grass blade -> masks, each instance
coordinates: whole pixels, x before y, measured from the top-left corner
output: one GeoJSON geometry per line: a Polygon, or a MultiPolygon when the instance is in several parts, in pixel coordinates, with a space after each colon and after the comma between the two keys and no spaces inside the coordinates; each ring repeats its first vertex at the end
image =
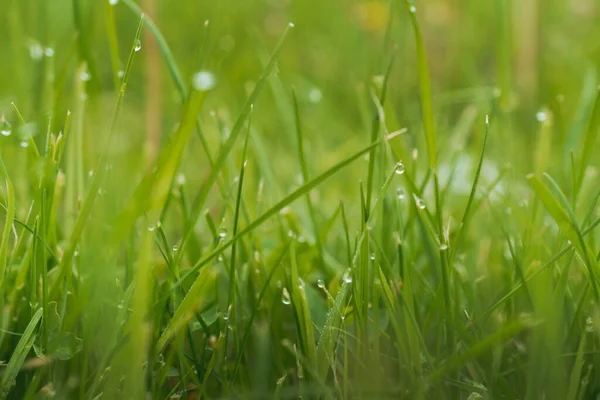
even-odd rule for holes
{"type": "Polygon", "coordinates": [[[27,355],[32,347],[36,337],[35,330],[42,317],[42,309],[40,308],[33,316],[15,348],[9,361],[0,379],[0,399],[6,399],[13,385],[13,381],[17,376],[24,362],[27,355]]]}

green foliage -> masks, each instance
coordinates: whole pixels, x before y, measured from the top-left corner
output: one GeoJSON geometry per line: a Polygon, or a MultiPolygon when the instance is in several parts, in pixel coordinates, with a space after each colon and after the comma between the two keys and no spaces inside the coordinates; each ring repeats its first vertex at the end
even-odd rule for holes
{"type": "Polygon", "coordinates": [[[598,143],[600,104],[596,72],[600,58],[596,2],[437,0],[176,1],[156,0],[157,15],[145,14],[146,2],[61,0],[25,2],[0,0],[0,171],[1,179],[0,299],[0,398],[145,399],[253,398],[582,399],[595,397],[600,386],[600,319],[598,143]]]}

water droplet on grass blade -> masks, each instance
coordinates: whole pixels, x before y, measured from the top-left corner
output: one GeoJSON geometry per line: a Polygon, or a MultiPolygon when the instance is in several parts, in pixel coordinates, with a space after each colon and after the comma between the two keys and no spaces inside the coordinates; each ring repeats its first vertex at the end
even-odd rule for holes
{"type": "Polygon", "coordinates": [[[413,4],[411,4],[409,8],[409,11],[414,14],[415,12],[416,14],[416,6],[413,4]]]}
{"type": "Polygon", "coordinates": [[[140,40],[138,40],[140,39],[136,40],[134,50],[136,52],[140,51],[142,47],[142,44],[140,40]]]}
{"type": "Polygon", "coordinates": [[[112,6],[114,6],[118,4],[119,2],[119,0],[109,0],[109,4],[112,6]]]}
{"type": "Polygon", "coordinates": [[[316,104],[320,102],[322,98],[322,94],[321,90],[317,88],[313,88],[309,93],[309,101],[310,99],[311,103],[316,104]]]}
{"type": "Polygon", "coordinates": [[[216,78],[213,73],[206,71],[200,71],[195,74],[193,78],[193,84],[195,89],[199,91],[207,91],[213,89],[216,85],[216,78]]]}
{"type": "Polygon", "coordinates": [[[420,198],[415,195],[414,196],[415,204],[419,210],[424,210],[426,207],[426,205],[423,199],[420,198]]]}
{"type": "Polygon", "coordinates": [[[547,113],[544,111],[540,111],[536,113],[536,117],[537,121],[542,122],[543,122],[547,121],[548,117],[547,113]]]}
{"type": "Polygon", "coordinates": [[[291,304],[291,300],[290,295],[286,288],[283,288],[282,293],[282,303],[286,305],[290,305],[291,304]]]}
{"type": "Polygon", "coordinates": [[[403,189],[401,188],[397,188],[396,193],[397,199],[400,200],[404,200],[405,198],[405,193],[403,189]]]}
{"type": "Polygon", "coordinates": [[[87,82],[91,80],[91,75],[86,69],[85,71],[81,72],[80,76],[80,80],[84,82],[87,82]]]}
{"type": "Polygon", "coordinates": [[[325,282],[321,279],[320,278],[317,282],[317,286],[322,289],[324,289],[326,285],[325,286],[325,282]]]}
{"type": "Polygon", "coordinates": [[[6,120],[4,115],[3,114],[0,118],[0,133],[4,136],[10,136],[12,132],[12,127],[10,123],[6,120]]]}
{"type": "Polygon", "coordinates": [[[395,167],[395,173],[396,175],[400,175],[404,174],[405,170],[405,167],[403,163],[402,162],[398,162],[395,167]]]}
{"type": "Polygon", "coordinates": [[[42,57],[44,53],[42,46],[36,41],[32,41],[29,46],[29,52],[31,59],[36,60],[40,60],[42,57]]]}
{"type": "Polygon", "coordinates": [[[350,274],[350,269],[347,269],[343,276],[343,281],[346,283],[351,283],[352,281],[351,272],[350,274]]]}
{"type": "Polygon", "coordinates": [[[172,248],[173,252],[177,252],[179,248],[178,245],[173,245],[172,248]]]}

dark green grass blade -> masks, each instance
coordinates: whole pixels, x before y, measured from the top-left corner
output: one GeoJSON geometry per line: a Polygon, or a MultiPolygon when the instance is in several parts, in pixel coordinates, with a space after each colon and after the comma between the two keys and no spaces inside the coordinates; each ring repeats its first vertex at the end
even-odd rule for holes
{"type": "Polygon", "coordinates": [[[475,198],[480,177],[489,133],[489,117],[486,115],[485,128],[485,132],[484,139],[474,179],[467,204],[457,233],[452,248],[452,254],[449,260],[453,260],[457,250],[461,242],[463,233],[468,225],[471,216],[470,212],[475,198]]]}
{"type": "Polygon", "coordinates": [[[435,169],[436,165],[437,143],[433,110],[432,99],[431,83],[428,62],[423,39],[416,15],[416,8],[414,4],[411,0],[406,0],[406,5],[409,12],[415,38],[415,42],[417,54],[417,64],[421,98],[422,117],[429,161],[429,165],[431,169],[435,169]]]}
{"type": "Polygon", "coordinates": [[[13,385],[14,380],[19,372],[27,355],[32,347],[36,337],[35,330],[42,317],[42,309],[38,309],[36,313],[33,316],[15,348],[9,361],[0,379],[0,399],[5,399],[8,395],[13,385]]]}

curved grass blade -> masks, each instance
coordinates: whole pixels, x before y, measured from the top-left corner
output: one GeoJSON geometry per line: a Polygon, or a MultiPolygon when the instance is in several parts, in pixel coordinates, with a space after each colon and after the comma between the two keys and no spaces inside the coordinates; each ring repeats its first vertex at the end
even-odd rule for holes
{"type": "Polygon", "coordinates": [[[484,138],[479,160],[476,171],[466,208],[461,221],[460,226],[455,238],[450,259],[452,261],[460,244],[465,227],[468,225],[470,219],[471,213],[470,213],[476,193],[480,177],[489,133],[489,116],[486,115],[484,138]]]}
{"type": "Polygon", "coordinates": [[[167,326],[158,340],[156,346],[157,353],[161,353],[167,344],[181,329],[185,328],[192,318],[208,304],[212,292],[214,295],[214,284],[217,277],[216,272],[207,268],[202,270],[200,274],[184,298],[172,317],[167,326]]]}
{"type": "Polygon", "coordinates": [[[598,88],[596,98],[591,117],[584,139],[579,169],[577,176],[577,184],[574,192],[578,193],[585,176],[585,171],[591,161],[592,157],[594,154],[598,133],[600,130],[600,88],[598,88]]]}
{"type": "Polygon", "coordinates": [[[595,259],[589,256],[589,251],[577,224],[575,217],[566,199],[558,186],[549,175],[545,174],[545,176],[550,183],[554,190],[558,195],[559,200],[556,199],[551,190],[544,185],[535,175],[531,174],[528,177],[530,184],[542,202],[549,213],[558,225],[561,230],[574,246],[577,251],[583,258],[587,267],[593,290],[597,300],[600,300],[600,291],[598,284],[595,259]]]}
{"type": "Polygon", "coordinates": [[[8,395],[13,385],[14,380],[17,376],[21,367],[36,338],[35,330],[42,317],[43,310],[41,308],[36,311],[25,330],[13,352],[0,380],[0,399],[5,399],[8,395]]]}
{"type": "Polygon", "coordinates": [[[431,381],[436,381],[442,379],[449,374],[458,369],[465,364],[479,355],[489,350],[498,343],[501,343],[517,335],[524,330],[533,326],[535,324],[531,321],[525,320],[519,320],[502,328],[471,347],[462,354],[454,356],[440,367],[432,372],[428,378],[431,381]]]}
{"type": "Polygon", "coordinates": [[[422,35],[419,26],[416,14],[416,8],[414,4],[411,0],[406,0],[406,5],[409,12],[412,26],[414,31],[417,56],[418,73],[420,88],[422,115],[426,142],[430,168],[435,170],[436,166],[436,159],[437,143],[433,111],[431,85],[428,63],[422,35]]]}
{"type": "MultiPolygon", "coordinates": [[[[7,210],[4,228],[0,248],[0,294],[3,290],[7,264],[8,244],[14,220],[15,208],[15,195],[13,185],[7,174],[6,179],[7,199],[6,210],[7,210]]],[[[3,162],[0,157],[0,162],[5,170],[3,162]]]]}

